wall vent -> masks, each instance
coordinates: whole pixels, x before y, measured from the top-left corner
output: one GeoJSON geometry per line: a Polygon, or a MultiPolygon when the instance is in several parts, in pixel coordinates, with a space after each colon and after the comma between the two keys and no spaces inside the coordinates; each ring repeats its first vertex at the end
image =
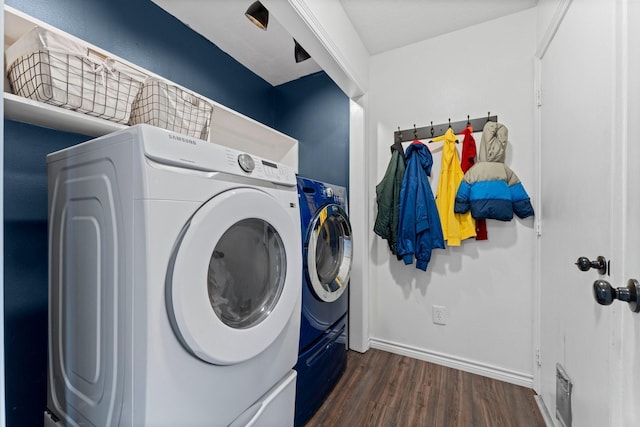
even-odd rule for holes
{"type": "Polygon", "coordinates": [[[556,417],[559,421],[561,426],[566,427],[571,427],[572,419],[571,403],[572,383],[563,367],[558,362],[556,365],[556,417]]]}

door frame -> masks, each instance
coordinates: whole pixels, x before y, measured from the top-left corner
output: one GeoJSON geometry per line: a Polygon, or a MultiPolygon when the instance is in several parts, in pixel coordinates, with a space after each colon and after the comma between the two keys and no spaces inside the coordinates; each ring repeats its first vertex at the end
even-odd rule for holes
{"type": "MultiPolygon", "coordinates": [[[[628,83],[629,69],[629,40],[630,16],[628,12],[628,2],[637,0],[616,0],[614,15],[615,41],[615,84],[612,140],[618,142],[619,149],[614,151],[612,168],[613,172],[613,180],[612,191],[615,199],[620,201],[618,208],[612,205],[612,235],[620,237],[614,240],[612,258],[617,262],[612,262],[615,274],[611,275],[613,287],[625,287],[629,278],[634,277],[639,280],[638,271],[633,269],[634,262],[626,256],[626,249],[631,242],[628,242],[628,232],[630,225],[636,218],[628,213],[630,178],[630,157],[629,121],[628,116],[629,108],[628,83]]],[[[623,340],[627,324],[623,321],[630,313],[636,321],[638,314],[631,314],[626,303],[618,301],[613,304],[611,338],[609,356],[610,364],[609,369],[610,391],[609,395],[610,421],[611,426],[626,426],[624,417],[626,405],[623,401],[623,386],[626,370],[623,357],[623,340]]],[[[640,420],[635,419],[634,424],[640,420]]]]}
{"type": "Polygon", "coordinates": [[[369,248],[376,235],[369,232],[370,219],[373,214],[373,194],[369,184],[370,169],[375,162],[375,151],[368,148],[365,139],[368,123],[367,111],[368,107],[368,76],[370,55],[351,24],[346,14],[338,2],[323,2],[307,0],[261,0],[266,8],[270,11],[295,39],[301,43],[319,65],[350,99],[349,170],[349,208],[353,237],[353,260],[349,288],[349,348],[362,353],[366,352],[370,346],[369,327],[369,275],[369,248]]]}
{"type": "MultiPolygon", "coordinates": [[[[536,181],[534,203],[535,212],[543,212],[541,203],[542,197],[542,166],[541,162],[542,152],[542,121],[541,117],[542,95],[542,60],[561,24],[567,12],[572,0],[560,0],[551,21],[538,45],[534,58],[534,90],[536,102],[536,107],[534,111],[534,141],[535,145],[534,154],[534,169],[536,173],[536,181]]],[[[540,238],[542,234],[542,223],[540,215],[536,215],[535,220],[536,239],[534,275],[533,324],[534,349],[533,370],[534,376],[533,386],[536,393],[540,394],[541,388],[541,367],[543,360],[541,350],[541,273],[541,247],[540,238]]]]}

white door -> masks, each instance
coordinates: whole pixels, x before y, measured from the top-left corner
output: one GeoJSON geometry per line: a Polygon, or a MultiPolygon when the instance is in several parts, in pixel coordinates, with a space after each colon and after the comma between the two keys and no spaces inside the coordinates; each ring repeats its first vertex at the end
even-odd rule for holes
{"type": "Polygon", "coordinates": [[[290,320],[300,296],[301,263],[299,225],[282,203],[267,193],[255,189],[242,188],[227,191],[216,196],[200,208],[185,227],[173,253],[166,284],[168,310],[174,330],[185,347],[193,354],[206,362],[222,365],[240,363],[256,356],[272,344],[290,320]]]}
{"type": "Polygon", "coordinates": [[[622,220],[623,200],[621,185],[621,141],[616,114],[622,113],[616,103],[617,47],[615,17],[621,0],[588,0],[571,2],[566,14],[541,62],[542,105],[541,110],[541,177],[540,298],[540,393],[551,416],[558,425],[562,425],[556,415],[557,409],[565,414],[559,417],[574,426],[597,427],[615,425],[615,414],[611,407],[617,391],[614,372],[619,356],[614,320],[616,311],[628,310],[626,303],[617,302],[607,307],[596,304],[593,295],[593,281],[604,278],[617,288],[627,281],[621,270],[622,260],[620,243],[625,231],[622,220]],[[594,268],[587,272],[579,271],[575,263],[581,255],[593,260],[599,255],[611,260],[611,275],[600,275],[594,268]],[[563,388],[566,384],[561,380],[558,394],[556,372],[558,363],[573,384],[570,401],[563,388]],[[571,411],[563,410],[570,403],[571,411]]]}

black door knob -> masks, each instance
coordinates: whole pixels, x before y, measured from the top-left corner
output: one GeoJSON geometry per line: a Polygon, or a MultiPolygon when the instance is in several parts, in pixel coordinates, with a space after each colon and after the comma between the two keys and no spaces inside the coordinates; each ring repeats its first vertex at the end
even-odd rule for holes
{"type": "Polygon", "coordinates": [[[629,308],[636,313],[640,312],[640,305],[638,299],[640,295],[640,283],[634,279],[629,279],[626,287],[614,288],[605,280],[596,280],[593,284],[593,289],[594,297],[599,304],[604,305],[610,305],[616,299],[630,303],[629,304],[629,308]]]}
{"type": "Polygon", "coordinates": [[[595,261],[591,261],[586,257],[579,257],[576,263],[575,263],[581,271],[587,271],[592,268],[597,269],[599,274],[603,275],[607,273],[607,262],[604,256],[598,256],[595,261]]]}

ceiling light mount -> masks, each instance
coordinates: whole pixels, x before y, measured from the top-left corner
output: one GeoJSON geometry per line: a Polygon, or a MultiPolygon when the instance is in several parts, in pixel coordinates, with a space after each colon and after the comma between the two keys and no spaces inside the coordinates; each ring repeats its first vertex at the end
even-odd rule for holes
{"type": "Polygon", "coordinates": [[[267,29],[269,18],[269,12],[259,1],[255,1],[255,2],[251,4],[245,13],[245,16],[258,27],[263,30],[267,29]]]}

